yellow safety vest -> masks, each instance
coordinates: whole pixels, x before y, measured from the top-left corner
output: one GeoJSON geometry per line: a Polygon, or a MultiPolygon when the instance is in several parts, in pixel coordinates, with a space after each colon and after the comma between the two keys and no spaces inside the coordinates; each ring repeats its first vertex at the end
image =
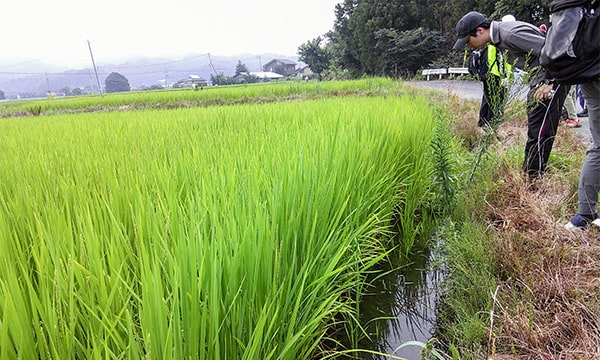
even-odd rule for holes
{"type": "Polygon", "coordinates": [[[490,43],[487,47],[487,54],[488,72],[496,76],[501,77],[508,77],[512,76],[513,72],[512,65],[503,59],[505,58],[502,53],[497,54],[497,48],[490,43]]]}

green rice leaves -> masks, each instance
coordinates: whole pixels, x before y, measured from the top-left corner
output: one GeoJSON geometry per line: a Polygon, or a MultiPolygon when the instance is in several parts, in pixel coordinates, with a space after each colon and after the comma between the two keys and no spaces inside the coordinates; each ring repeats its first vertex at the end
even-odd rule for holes
{"type": "Polygon", "coordinates": [[[347,97],[296,102],[198,108],[6,119],[0,125],[0,227],[0,358],[269,359],[308,358],[317,354],[331,324],[354,317],[356,295],[368,269],[386,256],[395,215],[399,215],[412,242],[419,227],[414,217],[427,190],[431,165],[426,157],[432,131],[432,115],[423,98],[393,97],[347,97]]]}

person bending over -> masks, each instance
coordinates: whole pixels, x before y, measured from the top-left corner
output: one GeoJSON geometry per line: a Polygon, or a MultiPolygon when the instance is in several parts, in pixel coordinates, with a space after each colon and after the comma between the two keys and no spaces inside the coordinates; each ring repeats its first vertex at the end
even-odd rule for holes
{"type": "Polygon", "coordinates": [[[522,168],[523,172],[531,179],[541,176],[545,170],[557,131],[561,111],[568,89],[564,86],[552,80],[540,65],[539,60],[540,53],[545,41],[544,33],[536,26],[522,21],[499,22],[489,20],[481,13],[473,11],[464,15],[458,22],[456,26],[457,40],[453,48],[457,50],[463,49],[467,45],[478,50],[490,43],[503,53],[507,53],[509,63],[522,70],[528,72],[528,81],[530,88],[527,98],[527,110],[528,126],[524,160],[522,168]]]}

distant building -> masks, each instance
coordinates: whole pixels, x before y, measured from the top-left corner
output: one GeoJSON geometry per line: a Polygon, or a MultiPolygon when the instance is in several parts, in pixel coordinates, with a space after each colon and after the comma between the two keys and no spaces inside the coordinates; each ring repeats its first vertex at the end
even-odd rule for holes
{"type": "Polygon", "coordinates": [[[174,84],[173,83],[173,88],[193,88],[204,87],[208,85],[208,81],[204,79],[197,75],[190,75],[186,78],[178,81],[174,84]]]}
{"type": "Polygon", "coordinates": [[[232,78],[237,82],[242,83],[252,78],[256,79],[256,81],[250,81],[253,82],[275,81],[284,78],[283,75],[273,72],[264,72],[243,72],[236,75],[232,78]]]}
{"type": "Polygon", "coordinates": [[[310,79],[315,77],[316,75],[310,68],[309,66],[305,66],[298,69],[297,70],[295,74],[295,76],[303,79],[310,79]]]}
{"type": "Polygon", "coordinates": [[[273,72],[285,76],[285,77],[292,76],[296,73],[296,63],[290,60],[284,59],[274,59],[266,63],[263,67],[264,72],[273,72]]]}

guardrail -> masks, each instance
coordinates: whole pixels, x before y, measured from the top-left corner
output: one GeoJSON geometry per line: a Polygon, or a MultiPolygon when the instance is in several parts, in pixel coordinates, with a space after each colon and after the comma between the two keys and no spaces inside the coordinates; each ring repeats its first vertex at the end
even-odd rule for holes
{"type": "Polygon", "coordinates": [[[469,74],[468,69],[464,67],[457,67],[455,68],[446,68],[430,69],[426,69],[422,70],[422,75],[427,77],[427,80],[430,80],[430,76],[433,75],[438,75],[438,79],[442,79],[442,76],[448,74],[469,74]]]}
{"type": "Polygon", "coordinates": [[[442,79],[442,76],[446,74],[447,74],[447,69],[443,68],[439,68],[441,69],[425,69],[422,71],[422,75],[427,76],[427,80],[430,80],[430,76],[433,75],[439,75],[439,79],[442,79]]]}
{"type": "Polygon", "coordinates": [[[456,68],[448,68],[448,73],[451,74],[469,74],[468,68],[464,67],[458,67],[456,68]]]}

